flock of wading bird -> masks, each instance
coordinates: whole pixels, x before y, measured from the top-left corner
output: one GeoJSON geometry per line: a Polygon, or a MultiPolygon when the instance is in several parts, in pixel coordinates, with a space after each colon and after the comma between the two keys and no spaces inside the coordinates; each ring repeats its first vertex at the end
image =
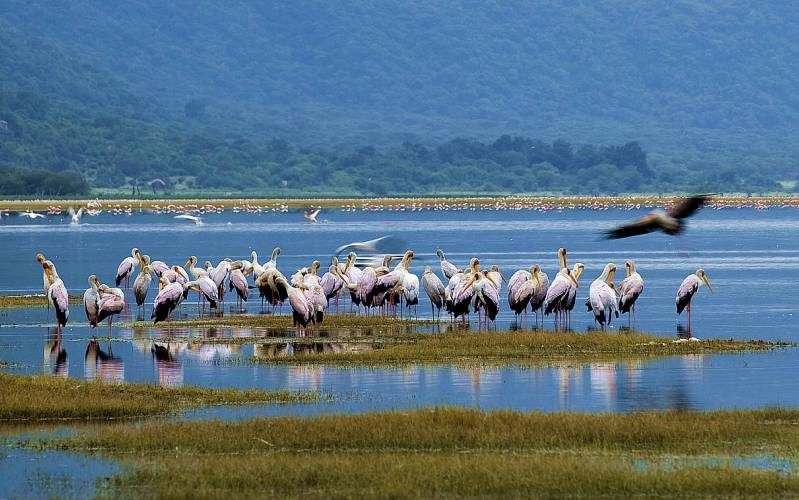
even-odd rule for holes
{"type": "MultiPolygon", "coordinates": [[[[197,291],[200,303],[199,314],[203,314],[205,301],[219,312],[226,290],[236,291],[239,308],[248,300],[250,289],[259,289],[262,306],[267,302],[274,308],[288,301],[292,310],[294,324],[299,332],[311,323],[320,324],[331,300],[349,294],[352,306],[363,307],[366,315],[378,308],[382,314],[402,312],[402,305],[415,308],[419,301],[420,279],[410,271],[415,252],[407,250],[393,270],[389,266],[393,257],[387,254],[379,266],[355,267],[357,255],[351,251],[343,264],[334,256],[327,272],[319,277],[319,260],[287,277],[276,268],[281,249],[276,246],[269,261],[261,265],[254,250],[249,261],[225,258],[215,266],[209,261],[199,268],[197,256],[191,256],[183,266],[169,265],[162,261],[153,261],[136,247],[118,266],[114,288],[100,282],[96,275],[88,276],[89,287],[83,295],[85,310],[90,326],[95,327],[107,318],[110,329],[113,316],[122,312],[126,304],[125,292],[118,287],[124,280],[126,289],[130,289],[130,278],[138,265],[140,271],[134,281],[133,292],[137,306],[143,308],[155,274],[159,290],[153,302],[151,318],[157,323],[171,318],[171,314],[188,296],[190,291],[197,291]],[[255,282],[251,287],[247,279],[251,274],[255,282]]],[[[428,265],[420,281],[430,300],[432,315],[439,320],[442,307],[450,314],[454,322],[459,317],[468,322],[471,311],[478,315],[478,325],[494,321],[499,311],[504,277],[497,266],[481,270],[479,258],[473,257],[465,269],[461,269],[447,260],[440,248],[437,253],[443,275],[448,281],[446,286],[428,265]]],[[[507,301],[509,308],[526,319],[529,308],[535,315],[536,328],[539,324],[539,311],[544,317],[554,313],[556,328],[569,328],[571,312],[575,306],[579,280],[585,268],[582,262],[568,268],[566,248],[557,250],[559,271],[551,282],[539,265],[515,272],[507,282],[507,301]]],[[[618,314],[628,313],[631,321],[635,313],[635,304],[644,289],[644,282],[632,261],[625,261],[626,276],[617,287],[614,283],[616,265],[609,262],[590,286],[586,306],[603,331],[618,314]]],[[[672,235],[679,234],[683,229],[685,219],[697,211],[710,195],[699,195],[683,200],[667,212],[659,210],[607,232],[605,237],[612,239],[639,235],[659,230],[672,235]]],[[[55,310],[58,327],[66,325],[69,315],[69,296],[54,264],[39,252],[36,257],[43,269],[43,284],[48,303],[55,310]]],[[[699,269],[684,279],[678,289],[675,301],[678,315],[687,308],[689,332],[691,300],[702,284],[713,290],[705,270],[699,269]]]]}

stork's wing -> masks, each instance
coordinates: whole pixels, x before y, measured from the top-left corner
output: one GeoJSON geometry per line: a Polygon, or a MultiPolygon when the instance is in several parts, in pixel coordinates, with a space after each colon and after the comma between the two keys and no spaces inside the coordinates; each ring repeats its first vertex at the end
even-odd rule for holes
{"type": "Polygon", "coordinates": [[[701,194],[686,198],[675,204],[668,212],[670,216],[678,219],[687,218],[694,214],[697,210],[703,206],[710,197],[714,196],[713,192],[708,194],[701,194]]]}
{"type": "Polygon", "coordinates": [[[617,239],[640,235],[649,233],[659,229],[656,217],[652,214],[647,215],[627,224],[622,225],[606,232],[604,237],[607,239],[617,239]]]}

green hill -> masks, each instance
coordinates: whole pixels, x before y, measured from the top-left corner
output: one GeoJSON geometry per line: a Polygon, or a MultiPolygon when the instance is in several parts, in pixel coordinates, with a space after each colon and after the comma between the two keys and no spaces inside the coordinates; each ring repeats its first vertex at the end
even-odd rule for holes
{"type": "Polygon", "coordinates": [[[0,132],[0,166],[80,171],[96,186],[119,186],[133,178],[162,174],[185,186],[282,190],[282,180],[295,189],[424,192],[467,189],[467,172],[480,172],[480,186],[497,190],[609,190],[593,176],[635,177],[620,189],[693,190],[702,186],[741,191],[774,190],[777,181],[797,179],[799,104],[799,47],[795,35],[799,26],[799,5],[770,3],[678,1],[660,5],[649,2],[420,2],[318,2],[258,3],[235,1],[221,3],[77,0],[69,2],[6,0],[0,16],[0,112],[16,135],[0,132]],[[556,150],[555,140],[567,140],[580,168],[520,150],[488,154],[497,138],[505,134],[556,150]],[[637,142],[646,154],[646,172],[588,152],[637,142]],[[389,178],[399,165],[409,174],[432,169],[445,178],[426,182],[412,175],[400,186],[389,178]],[[484,150],[447,157],[442,151],[480,143],[484,150]],[[524,182],[500,181],[511,171],[527,175],[524,182]],[[407,152],[413,148],[431,153],[422,159],[407,152]]]}

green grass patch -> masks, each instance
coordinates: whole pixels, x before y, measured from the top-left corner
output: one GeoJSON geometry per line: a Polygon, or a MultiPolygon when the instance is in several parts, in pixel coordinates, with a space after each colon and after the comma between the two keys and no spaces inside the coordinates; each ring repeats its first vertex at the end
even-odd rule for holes
{"type": "Polygon", "coordinates": [[[277,391],[218,389],[187,387],[181,388],[163,388],[152,385],[127,383],[123,384],[111,384],[95,381],[56,378],[48,376],[25,376],[0,373],[0,422],[59,420],[87,420],[147,416],[172,413],[189,408],[213,405],[225,405],[310,402],[318,400],[318,394],[277,391]]]}
{"type": "Polygon", "coordinates": [[[307,418],[271,418],[235,422],[164,422],[112,426],[46,443],[57,448],[88,452],[125,460],[130,466],[119,476],[111,479],[104,494],[114,496],[207,497],[231,496],[314,497],[549,496],[646,495],[679,496],[714,495],[799,495],[799,475],[748,466],[732,466],[732,457],[778,457],[795,465],[799,446],[799,411],[779,409],[705,412],[678,411],[619,414],[550,414],[501,411],[486,413],[471,409],[441,409],[307,418]]]}
{"type": "Polygon", "coordinates": [[[374,349],[368,350],[298,354],[289,357],[257,358],[254,362],[271,363],[303,363],[367,365],[453,364],[478,365],[537,365],[568,361],[578,362],[633,359],[690,354],[734,353],[769,350],[789,345],[762,341],[716,340],[690,341],[676,342],[672,339],[637,333],[622,334],[593,332],[585,333],[535,332],[465,332],[403,336],[401,342],[383,338],[372,342],[374,349]]]}
{"type": "MultiPolygon", "coordinates": [[[[43,295],[0,295],[0,309],[24,308],[39,307],[45,307],[47,304],[47,298],[43,295]]],[[[69,295],[69,303],[72,305],[83,304],[83,297],[76,295],[69,295]]]]}

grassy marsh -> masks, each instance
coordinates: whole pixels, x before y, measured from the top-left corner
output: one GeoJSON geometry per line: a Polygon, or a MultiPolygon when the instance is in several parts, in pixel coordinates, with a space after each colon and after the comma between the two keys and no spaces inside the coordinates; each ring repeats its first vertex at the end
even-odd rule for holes
{"type": "MultiPolygon", "coordinates": [[[[0,295],[0,309],[44,307],[47,303],[47,298],[43,295],[0,295]]],[[[83,304],[83,297],[76,295],[69,295],[69,303],[72,305],[83,304]]]]}
{"type": "Polygon", "coordinates": [[[180,388],[163,388],[152,385],[127,383],[123,384],[110,384],[101,382],[58,378],[47,376],[25,376],[0,373],[0,422],[23,421],[39,422],[47,420],[81,420],[104,419],[145,416],[165,414],[193,407],[220,405],[311,402],[319,399],[316,393],[296,393],[285,391],[276,391],[216,389],[188,387],[180,388]]]}
{"type": "Polygon", "coordinates": [[[649,494],[676,496],[715,495],[799,495],[799,475],[760,468],[718,465],[717,458],[776,456],[795,464],[799,447],[799,411],[778,409],[704,412],[677,411],[622,414],[549,414],[500,411],[485,413],[475,410],[444,408],[429,410],[299,418],[256,419],[240,422],[172,422],[117,425],[51,442],[47,445],[124,459],[131,466],[109,482],[108,496],[200,496],[297,496],[330,497],[373,496],[387,497],[560,495],[579,496],[649,494]],[[641,460],[654,465],[641,468],[641,460]]]}
{"type": "Polygon", "coordinates": [[[258,358],[257,362],[294,364],[298,363],[380,365],[431,364],[500,365],[535,365],[566,361],[597,361],[646,358],[664,356],[692,354],[735,353],[768,350],[786,346],[782,344],[759,341],[713,340],[676,342],[672,339],[639,333],[621,334],[593,332],[586,333],[542,332],[464,332],[405,336],[400,343],[387,339],[374,342],[376,349],[368,350],[304,354],[300,353],[290,357],[258,358]]]}

